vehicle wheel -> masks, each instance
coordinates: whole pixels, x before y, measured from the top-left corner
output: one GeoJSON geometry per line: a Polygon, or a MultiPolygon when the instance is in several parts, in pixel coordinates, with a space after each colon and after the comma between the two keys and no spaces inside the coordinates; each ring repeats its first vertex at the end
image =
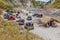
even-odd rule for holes
{"type": "Polygon", "coordinates": [[[53,23],[52,27],[57,27],[57,26],[53,21],[52,25],[53,23]]]}
{"type": "Polygon", "coordinates": [[[51,27],[47,24],[42,25],[45,27],[51,27]]]}

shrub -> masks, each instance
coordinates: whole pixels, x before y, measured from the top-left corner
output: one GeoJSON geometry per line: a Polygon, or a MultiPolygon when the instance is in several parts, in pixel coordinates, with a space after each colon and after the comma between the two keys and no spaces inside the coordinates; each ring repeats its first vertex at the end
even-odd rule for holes
{"type": "MultiPolygon", "coordinates": [[[[8,21],[9,20],[5,21],[0,17],[0,40],[27,40],[26,35],[27,34],[21,34],[19,33],[20,29],[19,31],[18,26],[16,22],[8,21]]],[[[35,34],[29,33],[28,34],[28,40],[34,40],[34,38],[38,38],[35,34]]],[[[40,38],[41,40],[43,39],[41,38],[40,38]]]]}

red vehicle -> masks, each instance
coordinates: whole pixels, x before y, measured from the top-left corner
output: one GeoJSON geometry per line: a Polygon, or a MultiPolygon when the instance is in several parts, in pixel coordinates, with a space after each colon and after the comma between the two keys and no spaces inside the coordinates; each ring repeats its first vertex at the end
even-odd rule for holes
{"type": "Polygon", "coordinates": [[[42,17],[44,15],[42,14],[38,14],[37,18],[38,17],[42,17]]]}
{"type": "Polygon", "coordinates": [[[15,20],[15,16],[9,16],[8,20],[15,20]]]}

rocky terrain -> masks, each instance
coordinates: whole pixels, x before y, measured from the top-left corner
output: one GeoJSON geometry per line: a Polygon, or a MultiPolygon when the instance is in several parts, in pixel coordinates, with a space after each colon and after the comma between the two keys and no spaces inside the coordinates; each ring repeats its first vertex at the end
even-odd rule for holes
{"type": "MultiPolygon", "coordinates": [[[[56,9],[54,9],[56,6],[58,7],[56,8],[59,8],[60,7],[59,4],[60,0],[58,0],[58,6],[56,5],[52,4],[55,5],[52,7],[55,7],[51,9],[46,8],[48,9],[47,10],[43,8],[45,7],[43,6],[45,5],[41,6],[43,5],[39,6],[40,4],[36,2],[38,4],[37,6],[36,3],[35,5],[34,3],[34,6],[32,0],[6,0],[8,3],[9,4],[15,7],[13,8],[17,11],[18,10],[19,11],[24,9],[25,10],[32,12],[33,13],[29,13],[30,16],[35,13],[40,13],[47,16],[51,17],[60,18],[60,9],[56,9]],[[42,7],[43,7],[42,9],[41,7],[42,7]],[[16,8],[17,8],[17,9],[16,10],[16,8]]],[[[60,30],[59,32],[60,28],[60,24],[58,22],[57,24],[58,26],[54,28],[55,27],[51,27],[45,28],[46,27],[42,26],[41,25],[36,23],[37,20],[38,22],[40,21],[35,19],[41,19],[36,17],[35,18],[34,16],[32,21],[34,24],[34,30],[29,31],[31,32],[38,35],[44,39],[45,40],[60,40],[60,30]]],[[[23,13],[20,14],[20,15],[23,19],[24,17],[25,22],[28,22],[26,19],[27,16],[23,13]]],[[[35,3],[35,0],[34,2],[35,3]]],[[[43,3],[44,3],[44,2],[43,1],[43,3]]],[[[57,3],[57,2],[56,1],[56,3],[57,3]]],[[[49,6],[50,6],[50,5],[49,4],[49,6]]]]}

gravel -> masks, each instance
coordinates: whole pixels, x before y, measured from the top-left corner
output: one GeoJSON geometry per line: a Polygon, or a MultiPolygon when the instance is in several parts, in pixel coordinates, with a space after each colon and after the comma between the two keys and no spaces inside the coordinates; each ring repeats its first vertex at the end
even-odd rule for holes
{"type": "MultiPolygon", "coordinates": [[[[45,39],[43,40],[60,40],[60,26],[59,28],[60,24],[58,23],[57,22],[58,26],[59,27],[54,28],[52,27],[46,28],[43,26],[38,26],[40,25],[35,22],[39,21],[37,19],[39,18],[33,17],[32,23],[33,21],[34,23],[34,30],[29,31],[31,32],[38,35],[43,38],[45,39]]],[[[26,16],[21,14],[21,17],[25,19],[26,21],[27,23],[28,21],[24,18],[26,18],[26,16]]],[[[52,12],[46,12],[45,16],[46,15],[50,15],[51,16],[53,14],[49,14],[52,12]]],[[[43,14],[45,12],[44,10],[43,14]]],[[[42,11],[43,11],[43,10],[42,9],[42,11]]],[[[36,12],[36,11],[35,10],[35,12],[36,12]]]]}

